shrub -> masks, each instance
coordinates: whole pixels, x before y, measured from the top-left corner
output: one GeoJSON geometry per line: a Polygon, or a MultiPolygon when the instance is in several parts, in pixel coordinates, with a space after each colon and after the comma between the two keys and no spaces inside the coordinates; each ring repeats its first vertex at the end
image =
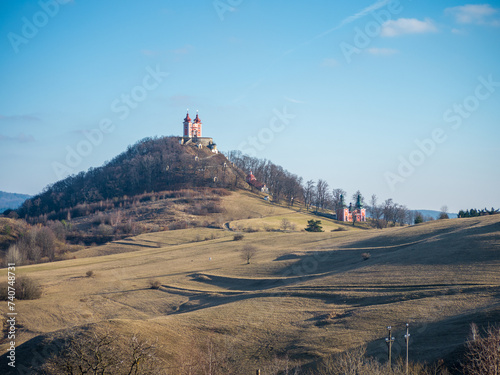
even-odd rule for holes
{"type": "Polygon", "coordinates": [[[363,260],[367,260],[370,259],[371,255],[370,253],[366,252],[364,253],[361,254],[361,255],[363,259],[363,260]]]}
{"type": "Polygon", "coordinates": [[[94,275],[94,271],[90,270],[86,272],[86,277],[93,277],[94,275]]]}
{"type": "Polygon", "coordinates": [[[114,233],[114,229],[112,226],[105,224],[100,224],[97,229],[98,233],[99,234],[103,236],[109,236],[113,234],[114,233]]]}
{"type": "MultiPolygon", "coordinates": [[[[15,298],[18,300],[31,300],[40,298],[42,294],[42,289],[40,284],[36,281],[26,276],[21,276],[16,279],[14,286],[15,290],[15,298]]],[[[8,286],[11,286],[6,282],[0,283],[0,300],[7,300],[8,294],[8,286]]]]}
{"type": "Polygon", "coordinates": [[[308,221],[308,225],[305,229],[306,231],[311,232],[323,232],[320,220],[314,220],[312,219],[308,221]]]}
{"type": "Polygon", "coordinates": [[[234,241],[238,241],[243,239],[244,237],[244,235],[240,233],[238,233],[234,235],[233,238],[234,241]]]}
{"type": "Polygon", "coordinates": [[[280,227],[282,231],[286,232],[295,230],[295,224],[289,221],[288,219],[284,218],[283,218],[281,222],[281,223],[280,227]]]}
{"type": "Polygon", "coordinates": [[[159,289],[161,285],[161,282],[158,280],[151,280],[153,279],[149,280],[149,283],[150,289],[159,289]]]}
{"type": "Polygon", "coordinates": [[[344,227],[338,226],[340,227],[338,227],[335,229],[331,230],[331,232],[342,231],[346,231],[348,230],[344,227]]]}

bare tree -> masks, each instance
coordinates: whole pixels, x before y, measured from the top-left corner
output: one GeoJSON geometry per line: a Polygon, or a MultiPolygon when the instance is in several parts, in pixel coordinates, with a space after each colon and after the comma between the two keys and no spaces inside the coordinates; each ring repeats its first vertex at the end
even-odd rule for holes
{"type": "Polygon", "coordinates": [[[241,250],[240,249],[242,259],[246,261],[248,263],[246,264],[250,264],[250,260],[256,255],[257,251],[256,247],[252,245],[248,244],[245,244],[241,250]]]}
{"type": "Polygon", "coordinates": [[[55,244],[56,238],[52,230],[48,227],[43,227],[38,230],[36,237],[36,243],[40,248],[42,252],[42,256],[45,256],[49,258],[49,260],[53,261],[55,257],[55,244]]]}
{"type": "Polygon", "coordinates": [[[360,191],[361,190],[357,190],[352,196],[352,203],[354,207],[356,205],[358,196],[360,196],[360,200],[363,205],[365,204],[364,198],[360,191]]]}
{"type": "Polygon", "coordinates": [[[283,218],[281,222],[281,223],[280,227],[282,231],[286,232],[290,230],[295,230],[295,224],[289,221],[288,219],[284,218],[283,218]]]}
{"type": "Polygon", "coordinates": [[[448,207],[445,205],[441,207],[440,213],[438,218],[441,219],[449,219],[448,211],[448,207]]]}
{"type": "Polygon", "coordinates": [[[345,197],[347,193],[342,189],[341,188],[337,188],[332,190],[332,206],[336,213],[336,211],[341,208],[341,196],[343,196],[345,197]]]}
{"type": "Polygon", "coordinates": [[[328,184],[325,180],[319,179],[316,185],[316,202],[317,210],[325,208],[325,203],[327,202],[328,198],[328,188],[329,188],[328,184]]]}
{"type": "Polygon", "coordinates": [[[5,263],[13,263],[17,266],[19,266],[25,263],[25,254],[22,253],[17,244],[12,244],[14,245],[9,246],[6,256],[5,263]]]}
{"type": "Polygon", "coordinates": [[[303,194],[304,204],[306,208],[308,211],[313,201],[314,195],[315,185],[313,180],[308,180],[303,188],[303,194]]]}
{"type": "Polygon", "coordinates": [[[397,203],[394,207],[394,225],[397,221],[400,225],[403,225],[407,223],[408,215],[408,211],[409,211],[406,206],[402,205],[397,205],[397,203]]]}
{"type": "Polygon", "coordinates": [[[481,335],[476,325],[472,323],[471,328],[471,337],[467,343],[466,363],[464,365],[464,373],[468,375],[485,375],[500,374],[500,327],[488,327],[485,337],[481,335]]]}
{"type": "Polygon", "coordinates": [[[388,222],[390,221],[395,222],[395,210],[394,203],[392,199],[393,198],[386,199],[383,205],[383,216],[385,221],[388,222]]]}
{"type": "Polygon", "coordinates": [[[374,193],[371,197],[370,204],[368,209],[369,213],[373,220],[375,220],[377,224],[377,227],[379,227],[379,222],[382,216],[383,212],[383,208],[378,205],[377,202],[378,201],[377,197],[374,193]]]}
{"type": "Polygon", "coordinates": [[[80,375],[87,374],[114,374],[121,375],[142,374],[149,375],[166,373],[161,369],[160,361],[156,354],[157,348],[156,343],[142,339],[135,335],[126,340],[120,335],[107,328],[94,327],[86,330],[78,330],[62,338],[65,343],[61,351],[42,366],[45,373],[56,374],[80,375]]]}

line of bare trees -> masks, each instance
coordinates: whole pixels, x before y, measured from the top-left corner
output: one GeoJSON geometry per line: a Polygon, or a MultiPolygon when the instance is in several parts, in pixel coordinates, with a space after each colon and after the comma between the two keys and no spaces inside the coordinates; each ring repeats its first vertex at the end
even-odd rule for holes
{"type": "Polygon", "coordinates": [[[303,189],[302,182],[302,178],[290,172],[266,159],[260,159],[243,154],[238,150],[234,151],[229,151],[226,156],[233,163],[242,170],[247,173],[251,171],[257,179],[259,181],[266,184],[275,202],[285,201],[292,206],[297,199],[302,199],[303,189]]]}
{"type": "Polygon", "coordinates": [[[374,221],[379,228],[397,224],[401,225],[414,223],[416,213],[405,206],[397,203],[391,198],[379,203],[376,195],[372,195],[370,202],[367,204],[364,197],[358,189],[349,199],[346,192],[340,188],[331,189],[328,183],[323,179],[303,181],[302,177],[295,175],[265,159],[261,159],[242,154],[241,151],[229,151],[227,158],[246,173],[252,171],[256,178],[267,185],[274,201],[279,202],[284,200],[291,205],[298,199],[302,201],[307,209],[318,211],[330,210],[336,212],[341,206],[341,196],[343,196],[346,204],[355,205],[359,194],[362,204],[367,208],[368,214],[374,221]]]}

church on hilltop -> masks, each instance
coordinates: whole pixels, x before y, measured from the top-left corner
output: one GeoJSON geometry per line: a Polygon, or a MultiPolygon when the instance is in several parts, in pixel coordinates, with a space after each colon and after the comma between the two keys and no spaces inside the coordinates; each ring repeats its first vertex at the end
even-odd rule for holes
{"type": "Polygon", "coordinates": [[[194,120],[191,119],[188,110],[186,116],[183,122],[183,136],[179,137],[179,141],[182,145],[193,144],[200,148],[206,147],[210,149],[213,153],[218,153],[217,147],[212,138],[208,137],[202,137],[202,123],[197,110],[196,116],[194,120]]]}
{"type": "Polygon", "coordinates": [[[337,220],[341,221],[350,222],[354,221],[359,222],[366,222],[366,210],[363,206],[360,195],[357,196],[357,200],[354,210],[351,202],[348,208],[345,203],[344,197],[342,194],[341,197],[340,208],[338,208],[336,214],[337,220]]]}

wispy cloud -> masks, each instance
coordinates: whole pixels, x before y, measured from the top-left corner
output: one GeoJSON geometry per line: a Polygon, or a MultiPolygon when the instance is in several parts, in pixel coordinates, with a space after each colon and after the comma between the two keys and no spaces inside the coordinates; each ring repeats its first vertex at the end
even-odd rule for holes
{"type": "Polygon", "coordinates": [[[326,58],[322,60],[321,65],[321,66],[325,67],[329,67],[330,68],[338,66],[339,64],[337,60],[333,58],[326,58]]]}
{"type": "Polygon", "coordinates": [[[31,135],[27,135],[23,133],[18,134],[20,135],[14,136],[8,136],[0,134],[0,141],[23,143],[34,142],[35,138],[31,135]]]}
{"type": "Polygon", "coordinates": [[[341,21],[338,25],[315,36],[312,40],[320,38],[328,34],[341,28],[346,25],[355,21],[360,18],[361,18],[374,11],[388,4],[392,0],[380,0],[352,15],[347,17],[341,21]]]}
{"type": "Polygon", "coordinates": [[[307,102],[302,101],[292,98],[288,97],[284,97],[284,99],[292,103],[297,104],[303,104],[307,102]]]}
{"type": "Polygon", "coordinates": [[[191,45],[186,45],[180,48],[169,51],[177,55],[183,55],[188,54],[193,51],[193,46],[191,45]]]}
{"type": "Polygon", "coordinates": [[[388,37],[393,37],[405,34],[420,34],[432,32],[438,31],[431,19],[426,19],[423,21],[413,18],[399,18],[401,19],[387,21],[382,25],[381,36],[388,37]]]}
{"type": "Polygon", "coordinates": [[[399,50],[388,48],[370,48],[366,50],[368,51],[367,52],[373,55],[379,55],[384,56],[393,55],[399,52],[397,51],[399,50]]]}
{"type": "Polygon", "coordinates": [[[0,121],[40,121],[42,120],[38,117],[34,115],[10,115],[8,116],[0,115],[0,121]]]}
{"type": "Polygon", "coordinates": [[[356,20],[388,4],[391,0],[380,0],[376,2],[360,11],[355,14],[348,17],[341,21],[337,28],[339,28],[356,20]]]}
{"type": "Polygon", "coordinates": [[[149,57],[154,57],[156,56],[161,52],[157,51],[148,49],[145,49],[141,50],[141,52],[142,54],[149,57]]]}
{"type": "Polygon", "coordinates": [[[356,13],[343,19],[339,24],[334,27],[324,31],[318,34],[310,39],[291,49],[285,52],[285,56],[286,55],[293,52],[299,48],[309,44],[316,40],[325,36],[341,28],[346,25],[355,21],[388,4],[392,0],[378,0],[378,1],[356,13]]]}
{"type": "Polygon", "coordinates": [[[475,24],[479,25],[500,26],[500,18],[496,15],[498,15],[498,9],[493,8],[490,4],[468,4],[467,5],[448,8],[445,9],[445,13],[454,17],[456,22],[462,24],[475,24]]]}

